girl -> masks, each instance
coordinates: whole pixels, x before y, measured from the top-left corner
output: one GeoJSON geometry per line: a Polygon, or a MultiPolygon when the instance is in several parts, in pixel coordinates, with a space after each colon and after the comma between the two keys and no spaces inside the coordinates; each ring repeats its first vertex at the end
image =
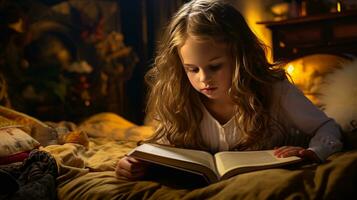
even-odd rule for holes
{"type": "MultiPolygon", "coordinates": [[[[236,150],[258,150],[276,148],[275,155],[279,157],[297,156],[316,161],[323,161],[334,152],[339,151],[342,147],[338,125],[317,108],[293,85],[288,81],[284,70],[276,65],[269,63],[266,58],[264,46],[249,28],[243,17],[235,8],[221,0],[192,0],[181,8],[173,18],[159,47],[153,68],[145,75],[150,88],[148,102],[148,117],[155,123],[155,135],[148,141],[167,144],[178,147],[206,150],[214,153],[219,151],[236,150]]],[[[146,164],[130,157],[124,157],[118,162],[116,170],[117,175],[131,179],[138,179],[145,174],[146,164]]]]}

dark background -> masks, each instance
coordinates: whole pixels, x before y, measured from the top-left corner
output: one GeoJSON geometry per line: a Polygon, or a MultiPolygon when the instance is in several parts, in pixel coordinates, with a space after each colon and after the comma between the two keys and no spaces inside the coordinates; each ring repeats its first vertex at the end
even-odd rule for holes
{"type": "Polygon", "coordinates": [[[45,121],[59,121],[63,120],[79,122],[96,113],[105,112],[114,112],[137,124],[142,124],[145,116],[145,109],[146,87],[144,81],[144,75],[153,62],[157,38],[172,15],[186,0],[106,0],[102,1],[94,0],[74,0],[70,1],[58,0],[0,0],[0,24],[1,48],[0,73],[7,83],[8,101],[7,106],[45,121]],[[97,45],[106,41],[113,31],[118,41],[111,39],[115,47],[108,45],[105,49],[116,49],[112,52],[122,55],[108,61],[109,54],[104,58],[99,56],[97,45]],[[83,62],[84,61],[92,68],[92,72],[77,72],[69,71],[70,64],[83,62]],[[8,28],[14,24],[19,25],[20,29],[8,28]]]}

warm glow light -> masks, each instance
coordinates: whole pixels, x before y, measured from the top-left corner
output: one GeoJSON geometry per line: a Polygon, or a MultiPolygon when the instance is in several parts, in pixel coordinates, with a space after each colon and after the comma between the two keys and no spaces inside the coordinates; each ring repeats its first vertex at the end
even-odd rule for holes
{"type": "Polygon", "coordinates": [[[339,2],[337,2],[337,12],[341,12],[341,3],[339,2]]]}
{"type": "Polygon", "coordinates": [[[288,74],[292,75],[292,74],[294,70],[294,66],[291,64],[288,65],[286,71],[287,69],[288,74]]]}
{"type": "MultiPolygon", "coordinates": [[[[240,5],[242,9],[242,14],[244,15],[247,22],[249,26],[252,30],[257,36],[257,37],[270,47],[272,46],[271,35],[271,31],[262,25],[256,23],[267,19],[265,12],[264,14],[266,7],[263,6],[266,4],[259,3],[257,3],[261,1],[254,0],[250,0],[252,1],[238,1],[242,3],[240,5]]],[[[271,62],[273,61],[272,57],[272,53],[270,48],[268,48],[266,54],[267,52],[267,59],[271,62]]]]}

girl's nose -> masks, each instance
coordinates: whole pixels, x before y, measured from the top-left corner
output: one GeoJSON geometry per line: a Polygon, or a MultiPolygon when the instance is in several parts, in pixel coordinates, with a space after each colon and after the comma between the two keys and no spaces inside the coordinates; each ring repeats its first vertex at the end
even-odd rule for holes
{"type": "Polygon", "coordinates": [[[207,72],[201,71],[200,76],[200,81],[206,83],[208,83],[210,81],[211,77],[211,75],[207,72]]]}

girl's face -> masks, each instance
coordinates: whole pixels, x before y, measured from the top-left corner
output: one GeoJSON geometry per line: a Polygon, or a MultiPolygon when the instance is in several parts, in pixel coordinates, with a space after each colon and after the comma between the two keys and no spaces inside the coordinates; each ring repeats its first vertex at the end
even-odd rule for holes
{"type": "Polygon", "coordinates": [[[183,46],[179,50],[179,54],[184,68],[191,85],[200,93],[212,100],[229,100],[228,91],[231,85],[233,69],[232,64],[233,63],[226,44],[222,43],[207,41],[200,41],[196,40],[191,37],[188,37],[183,46]]]}

